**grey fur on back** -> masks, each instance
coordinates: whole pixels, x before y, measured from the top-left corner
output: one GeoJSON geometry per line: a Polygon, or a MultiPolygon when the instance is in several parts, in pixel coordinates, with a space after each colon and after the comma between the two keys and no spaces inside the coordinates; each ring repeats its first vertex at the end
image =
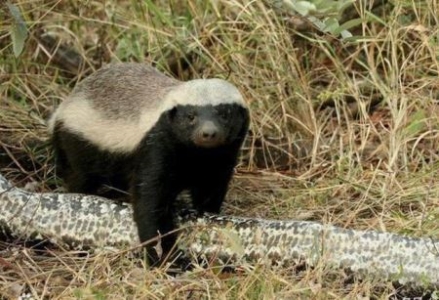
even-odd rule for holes
{"type": "Polygon", "coordinates": [[[182,83],[157,71],[152,67],[143,64],[135,63],[120,63],[108,65],[100,69],[79,83],[72,92],[72,96],[79,94],[85,99],[92,103],[92,107],[98,111],[102,112],[107,117],[111,119],[130,118],[137,119],[142,111],[154,109],[159,105],[158,101],[162,101],[169,88],[182,83]]]}

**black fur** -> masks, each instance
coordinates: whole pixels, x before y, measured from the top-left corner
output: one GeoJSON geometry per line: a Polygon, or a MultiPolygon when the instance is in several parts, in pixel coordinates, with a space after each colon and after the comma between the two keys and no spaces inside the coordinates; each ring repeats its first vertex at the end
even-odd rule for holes
{"type": "MultiPolygon", "coordinates": [[[[163,235],[175,229],[174,218],[174,203],[177,196],[182,190],[190,190],[193,206],[201,213],[206,212],[219,213],[238,157],[238,153],[248,129],[249,117],[247,109],[237,104],[226,104],[216,106],[178,106],[162,114],[153,128],[146,134],[141,143],[133,153],[117,155],[101,151],[91,143],[70,132],[59,123],[55,126],[53,140],[56,152],[58,174],[63,177],[70,191],[98,194],[102,184],[111,185],[123,190],[130,190],[134,208],[134,219],[138,228],[140,241],[144,242],[156,237],[158,233],[163,235]],[[207,128],[204,124],[211,124],[207,128]]],[[[149,260],[152,265],[157,265],[168,255],[175,242],[176,234],[170,234],[161,240],[163,256],[159,256],[153,247],[154,243],[146,248],[149,260]]]]}
{"type": "Polygon", "coordinates": [[[130,179],[130,170],[132,169],[133,159],[133,155],[116,154],[101,150],[88,141],[77,134],[71,132],[66,128],[64,128],[62,123],[56,123],[52,138],[56,163],[56,169],[57,175],[63,179],[68,191],[74,193],[78,193],[93,194],[107,197],[112,199],[126,197],[126,194],[122,191],[128,191],[130,179]]]}

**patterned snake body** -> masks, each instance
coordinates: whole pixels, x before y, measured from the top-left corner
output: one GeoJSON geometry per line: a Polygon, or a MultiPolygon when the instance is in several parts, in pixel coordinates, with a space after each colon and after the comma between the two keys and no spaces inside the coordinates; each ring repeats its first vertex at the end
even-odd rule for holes
{"type": "MultiPolygon", "coordinates": [[[[188,214],[181,217],[180,224],[182,231],[180,246],[194,253],[238,262],[242,260],[254,262],[274,262],[278,264],[295,264],[300,261],[305,261],[310,267],[322,262],[333,267],[348,269],[360,276],[371,276],[410,285],[439,287],[439,241],[426,238],[414,238],[383,232],[351,230],[307,221],[275,221],[225,216],[207,215],[199,218],[192,214],[188,214]]],[[[75,194],[32,193],[14,187],[0,174],[0,230],[20,239],[47,239],[56,244],[66,245],[72,248],[121,248],[138,245],[139,243],[130,205],[115,203],[107,199],[94,196],[75,194]]]]}

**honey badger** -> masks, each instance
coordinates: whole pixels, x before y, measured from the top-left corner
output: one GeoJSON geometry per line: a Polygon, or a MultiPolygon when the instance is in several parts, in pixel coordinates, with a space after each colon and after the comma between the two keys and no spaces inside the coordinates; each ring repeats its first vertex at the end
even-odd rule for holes
{"type": "MultiPolygon", "coordinates": [[[[102,185],[109,185],[121,190],[129,191],[134,210],[134,216],[141,243],[175,229],[173,210],[176,197],[182,190],[189,190],[194,208],[201,212],[219,213],[237,160],[238,154],[249,127],[249,111],[238,89],[232,84],[220,79],[197,79],[184,82],[171,78],[144,64],[128,63],[119,63],[105,66],[79,83],[68,98],[59,105],[49,121],[56,161],[57,174],[63,179],[69,192],[98,194],[102,185]]],[[[175,244],[176,235],[168,235],[161,240],[164,258],[175,244]]],[[[158,265],[162,260],[152,245],[146,247],[150,265],[158,265]]]]}

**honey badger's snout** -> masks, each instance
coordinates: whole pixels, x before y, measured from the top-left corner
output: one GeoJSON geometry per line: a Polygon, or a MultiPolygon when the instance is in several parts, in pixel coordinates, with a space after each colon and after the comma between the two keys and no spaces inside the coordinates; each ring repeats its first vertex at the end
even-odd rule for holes
{"type": "Polygon", "coordinates": [[[218,146],[224,143],[225,138],[223,130],[214,122],[209,120],[207,120],[201,123],[198,128],[195,132],[193,140],[196,145],[201,147],[210,148],[218,146]]]}

